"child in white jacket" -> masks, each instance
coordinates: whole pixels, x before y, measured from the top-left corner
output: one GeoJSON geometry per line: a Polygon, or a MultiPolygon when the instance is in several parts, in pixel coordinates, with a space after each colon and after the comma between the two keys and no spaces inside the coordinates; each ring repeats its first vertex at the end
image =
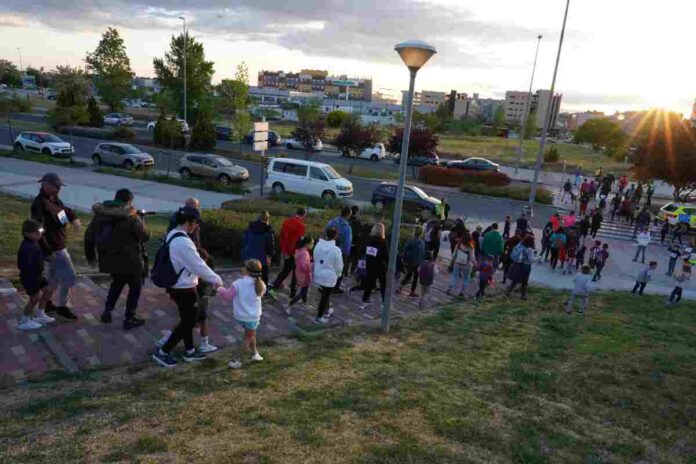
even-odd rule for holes
{"type": "Polygon", "coordinates": [[[233,315],[235,319],[244,329],[244,339],[240,342],[238,359],[234,359],[227,365],[231,368],[238,369],[242,367],[241,357],[246,353],[253,352],[250,360],[259,362],[263,359],[257,350],[256,341],[256,332],[259,326],[262,312],[262,297],[267,289],[262,279],[262,266],[259,260],[252,259],[246,261],[242,272],[243,276],[233,282],[229,289],[220,288],[217,293],[226,301],[231,301],[233,306],[233,315]]]}
{"type": "Polygon", "coordinates": [[[328,319],[333,313],[333,309],[329,307],[330,302],[330,298],[337,281],[343,270],[343,259],[341,251],[336,245],[335,240],[338,232],[334,229],[328,229],[326,232],[326,239],[320,239],[313,252],[314,264],[313,280],[318,285],[321,296],[318,308],[317,316],[313,322],[317,324],[324,324],[328,323],[328,319]]]}

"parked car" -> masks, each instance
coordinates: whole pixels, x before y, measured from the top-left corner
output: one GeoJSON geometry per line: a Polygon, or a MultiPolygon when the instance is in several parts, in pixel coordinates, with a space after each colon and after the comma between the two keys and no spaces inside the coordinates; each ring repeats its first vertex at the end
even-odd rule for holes
{"type": "Polygon", "coordinates": [[[71,144],[52,134],[41,132],[22,132],[15,140],[13,147],[19,151],[30,151],[42,153],[46,155],[58,158],[70,158],[74,153],[74,149],[71,144]]]}
{"type": "MultiPolygon", "coordinates": [[[[299,141],[294,138],[289,139],[285,140],[284,145],[289,150],[293,149],[306,150],[305,146],[299,141]]],[[[318,140],[317,144],[311,148],[311,151],[319,151],[323,150],[323,144],[321,140],[318,140]]]]}
{"type": "Polygon", "coordinates": [[[188,179],[194,177],[199,177],[215,179],[219,181],[223,184],[228,184],[233,181],[245,181],[249,179],[249,173],[247,169],[241,166],[233,164],[230,160],[221,156],[213,154],[190,154],[183,157],[180,161],[180,165],[179,172],[182,179],[188,179]]]}
{"type": "Polygon", "coordinates": [[[285,158],[272,158],[268,167],[266,186],[276,194],[281,194],[285,192],[299,193],[323,198],[327,200],[338,198],[349,198],[353,196],[353,184],[336,172],[330,165],[318,162],[285,158]]]}
{"type": "Polygon", "coordinates": [[[92,156],[92,160],[95,165],[107,164],[120,166],[126,169],[131,169],[150,168],[155,166],[153,157],[149,154],[144,152],[130,144],[108,142],[110,143],[100,143],[95,148],[92,156]]]}
{"type": "MultiPolygon", "coordinates": [[[[418,214],[422,216],[425,210],[431,215],[440,218],[444,217],[442,205],[439,199],[429,196],[421,189],[415,186],[406,185],[404,190],[403,205],[404,210],[410,212],[418,214]]],[[[372,196],[371,203],[378,208],[383,208],[394,202],[396,196],[397,184],[392,182],[382,182],[375,190],[372,196]]]]}
{"type": "Polygon", "coordinates": [[[446,162],[446,167],[449,168],[474,171],[499,171],[499,164],[493,162],[484,158],[476,157],[471,157],[464,160],[455,160],[446,162]]]}
{"type": "Polygon", "coordinates": [[[127,114],[123,113],[109,113],[103,116],[104,125],[121,126],[132,126],[134,121],[133,117],[127,114]]]}
{"type": "MultiPolygon", "coordinates": [[[[408,157],[407,164],[408,166],[412,166],[419,167],[427,165],[433,165],[437,166],[439,163],[439,158],[435,153],[431,157],[421,156],[416,155],[416,156],[411,155],[408,157]]],[[[396,155],[394,158],[394,163],[399,164],[400,162],[400,155],[396,155]]]]}
{"type": "MultiPolygon", "coordinates": [[[[277,132],[272,131],[268,131],[268,141],[270,146],[278,146],[283,144],[283,140],[277,132]]],[[[252,144],[254,136],[253,137],[253,132],[248,132],[244,137],[243,142],[246,144],[252,144]]]]}
{"type": "Polygon", "coordinates": [[[359,158],[372,160],[373,161],[378,161],[386,157],[386,151],[384,145],[381,143],[376,143],[373,147],[367,148],[360,153],[359,158]]]}
{"type": "MultiPolygon", "coordinates": [[[[188,123],[184,119],[176,118],[176,120],[180,123],[181,127],[181,132],[187,134],[185,133],[189,133],[190,129],[188,123]]],[[[148,131],[154,131],[156,124],[157,121],[151,121],[147,123],[146,127],[148,131]]]]}
{"type": "Polygon", "coordinates": [[[222,140],[227,141],[232,140],[233,135],[233,131],[231,128],[224,126],[216,126],[216,136],[217,140],[222,140]]]}
{"type": "Polygon", "coordinates": [[[661,221],[666,221],[673,225],[678,225],[681,229],[682,233],[687,233],[692,228],[696,228],[696,205],[680,203],[668,203],[659,210],[658,217],[661,221]]]}

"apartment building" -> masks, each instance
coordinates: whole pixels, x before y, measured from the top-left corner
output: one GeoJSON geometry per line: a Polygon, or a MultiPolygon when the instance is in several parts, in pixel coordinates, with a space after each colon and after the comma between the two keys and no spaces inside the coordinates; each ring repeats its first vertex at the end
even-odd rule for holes
{"type": "Polygon", "coordinates": [[[536,113],[538,127],[543,127],[546,118],[550,117],[549,128],[553,129],[557,125],[562,95],[558,93],[552,97],[551,92],[547,90],[539,90],[531,95],[531,101],[528,102],[529,92],[517,91],[507,91],[505,97],[505,119],[508,124],[521,124],[524,119],[526,108],[531,113],[536,113]]]}
{"type": "MultiPolygon", "coordinates": [[[[413,104],[414,106],[414,110],[423,113],[430,113],[435,112],[440,104],[445,104],[447,101],[447,92],[431,91],[422,91],[420,92],[415,92],[413,104]]],[[[402,91],[402,103],[401,101],[402,108],[406,108],[408,97],[408,91],[402,91]]]]}
{"type": "Polygon", "coordinates": [[[297,73],[261,70],[258,75],[258,87],[264,89],[275,89],[299,92],[313,95],[319,98],[325,98],[347,100],[356,100],[370,102],[372,98],[372,80],[368,78],[350,78],[346,75],[336,76],[329,75],[328,71],[304,69],[297,73]]]}

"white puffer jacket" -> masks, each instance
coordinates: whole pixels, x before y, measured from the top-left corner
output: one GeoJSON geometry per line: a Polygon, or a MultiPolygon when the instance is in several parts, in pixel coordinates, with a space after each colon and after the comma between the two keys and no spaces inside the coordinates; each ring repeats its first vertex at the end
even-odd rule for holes
{"type": "Polygon", "coordinates": [[[320,239],[318,243],[314,248],[313,254],[314,262],[314,283],[324,287],[334,287],[343,270],[343,259],[341,251],[336,245],[334,240],[328,240],[320,239]]]}

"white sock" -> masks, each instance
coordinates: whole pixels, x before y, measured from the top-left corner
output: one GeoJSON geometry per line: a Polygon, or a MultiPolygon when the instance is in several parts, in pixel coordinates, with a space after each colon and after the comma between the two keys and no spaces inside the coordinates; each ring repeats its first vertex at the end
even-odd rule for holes
{"type": "Polygon", "coordinates": [[[40,308],[36,310],[35,313],[34,317],[40,317],[45,316],[45,310],[40,308]]]}
{"type": "Polygon", "coordinates": [[[200,343],[201,345],[208,344],[208,336],[203,336],[205,337],[201,337],[201,341],[200,343]]]}
{"type": "Polygon", "coordinates": [[[196,349],[195,351],[195,348],[194,348],[190,350],[186,350],[187,355],[188,354],[192,354],[195,353],[196,349]]]}
{"type": "Polygon", "coordinates": [[[167,330],[164,335],[160,340],[160,344],[163,344],[167,342],[171,334],[171,331],[167,330]]]}

